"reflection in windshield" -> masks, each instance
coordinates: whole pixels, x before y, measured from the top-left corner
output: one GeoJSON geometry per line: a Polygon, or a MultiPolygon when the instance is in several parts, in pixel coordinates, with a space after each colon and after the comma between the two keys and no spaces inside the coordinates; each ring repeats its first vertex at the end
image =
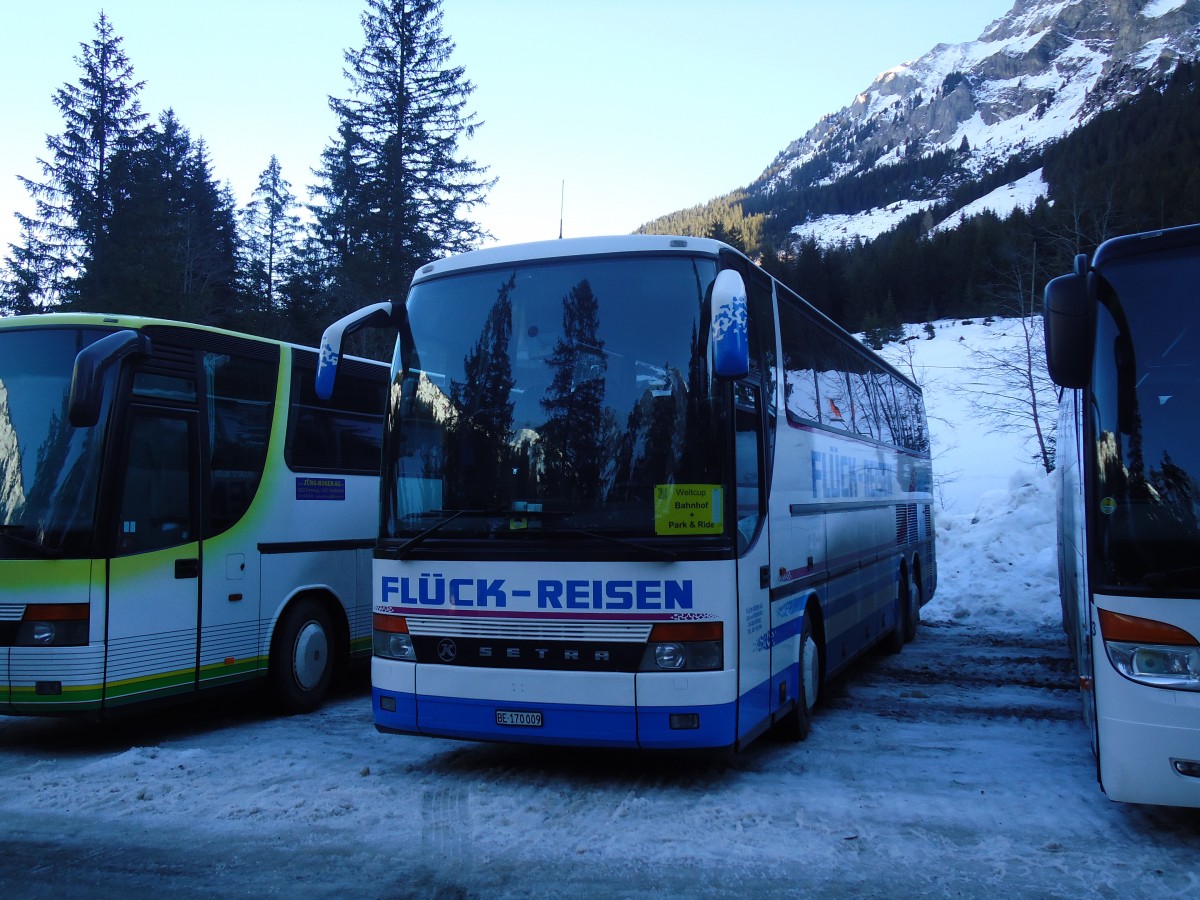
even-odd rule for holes
{"type": "Polygon", "coordinates": [[[503,532],[511,538],[541,528],[545,536],[591,531],[623,536],[654,536],[654,489],[657,484],[721,484],[723,449],[714,437],[716,405],[708,374],[702,314],[716,267],[714,261],[672,257],[557,262],[465,273],[415,286],[407,304],[408,334],[402,335],[385,448],[384,537],[410,538],[437,525],[439,536],[503,532]]]}
{"type": "Polygon", "coordinates": [[[0,331],[0,553],[6,557],[40,555],[90,555],[100,452],[103,445],[103,424],[88,429],[72,429],[67,420],[68,397],[74,360],[78,350],[104,335],[105,331],[58,328],[50,329],[0,331]]]}
{"type": "Polygon", "coordinates": [[[1200,351],[1200,307],[1191,300],[1200,277],[1200,261],[1176,259],[1151,271],[1118,261],[1103,272],[1111,289],[1104,292],[1098,322],[1093,408],[1096,423],[1097,533],[1100,581],[1117,587],[1200,588],[1200,570],[1195,565],[1200,549],[1200,351]]]}

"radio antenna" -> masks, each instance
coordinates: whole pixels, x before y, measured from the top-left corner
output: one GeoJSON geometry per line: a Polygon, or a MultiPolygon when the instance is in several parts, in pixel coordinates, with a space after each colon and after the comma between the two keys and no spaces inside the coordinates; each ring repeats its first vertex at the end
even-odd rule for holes
{"type": "Polygon", "coordinates": [[[560,189],[560,224],[559,239],[563,239],[563,214],[565,199],[565,179],[563,179],[560,189]]]}

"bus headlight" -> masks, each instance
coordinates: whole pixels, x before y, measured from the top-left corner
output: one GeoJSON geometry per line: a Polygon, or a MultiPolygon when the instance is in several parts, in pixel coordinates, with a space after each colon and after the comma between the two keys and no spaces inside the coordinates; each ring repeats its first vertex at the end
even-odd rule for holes
{"type": "Polygon", "coordinates": [[[1116,613],[1106,610],[1098,610],[1101,630],[1109,660],[1122,675],[1138,683],[1150,686],[1200,692],[1200,645],[1192,635],[1178,627],[1157,621],[1116,613]]]}
{"type": "Polygon", "coordinates": [[[416,661],[415,651],[404,617],[385,615],[376,613],[373,617],[373,654],[378,657],[389,659],[416,661]]]}
{"type": "Polygon", "coordinates": [[[1125,676],[1140,683],[1155,686],[1200,691],[1200,649],[1165,645],[1149,645],[1121,642],[1105,642],[1108,656],[1115,668],[1125,676]]]}
{"type": "Polygon", "coordinates": [[[681,669],[685,666],[687,659],[686,651],[683,643],[669,642],[652,645],[656,664],[659,668],[667,670],[681,669]]]}
{"type": "Polygon", "coordinates": [[[723,627],[721,622],[686,622],[682,623],[660,623],[653,626],[640,668],[642,672],[665,671],[708,671],[721,669],[723,665],[723,627]]]}
{"type": "Polygon", "coordinates": [[[16,633],[14,646],[86,646],[88,642],[89,622],[89,605],[85,603],[71,604],[31,604],[26,607],[16,633]]]}

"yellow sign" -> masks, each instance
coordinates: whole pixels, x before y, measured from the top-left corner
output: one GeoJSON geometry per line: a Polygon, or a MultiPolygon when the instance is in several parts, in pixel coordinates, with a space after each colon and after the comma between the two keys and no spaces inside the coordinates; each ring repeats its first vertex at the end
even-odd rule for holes
{"type": "Polygon", "coordinates": [[[655,532],[659,535],[720,534],[723,530],[723,493],[720,485],[696,484],[661,484],[655,486],[655,532]]]}

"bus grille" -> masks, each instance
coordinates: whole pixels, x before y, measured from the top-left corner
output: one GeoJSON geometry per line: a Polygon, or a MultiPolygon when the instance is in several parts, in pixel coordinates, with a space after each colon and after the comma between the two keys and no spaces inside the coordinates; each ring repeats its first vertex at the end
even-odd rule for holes
{"type": "Polygon", "coordinates": [[[568,621],[564,622],[523,619],[492,619],[486,620],[471,618],[407,616],[407,622],[410,634],[417,636],[463,637],[549,640],[564,641],[606,641],[644,643],[649,639],[651,624],[568,621]]]}
{"type": "Polygon", "coordinates": [[[10,604],[0,604],[0,621],[11,622],[20,621],[24,614],[25,608],[25,604],[10,604]]]}
{"type": "Polygon", "coordinates": [[[901,546],[918,539],[918,513],[916,504],[906,504],[896,506],[897,544],[901,546]]]}

